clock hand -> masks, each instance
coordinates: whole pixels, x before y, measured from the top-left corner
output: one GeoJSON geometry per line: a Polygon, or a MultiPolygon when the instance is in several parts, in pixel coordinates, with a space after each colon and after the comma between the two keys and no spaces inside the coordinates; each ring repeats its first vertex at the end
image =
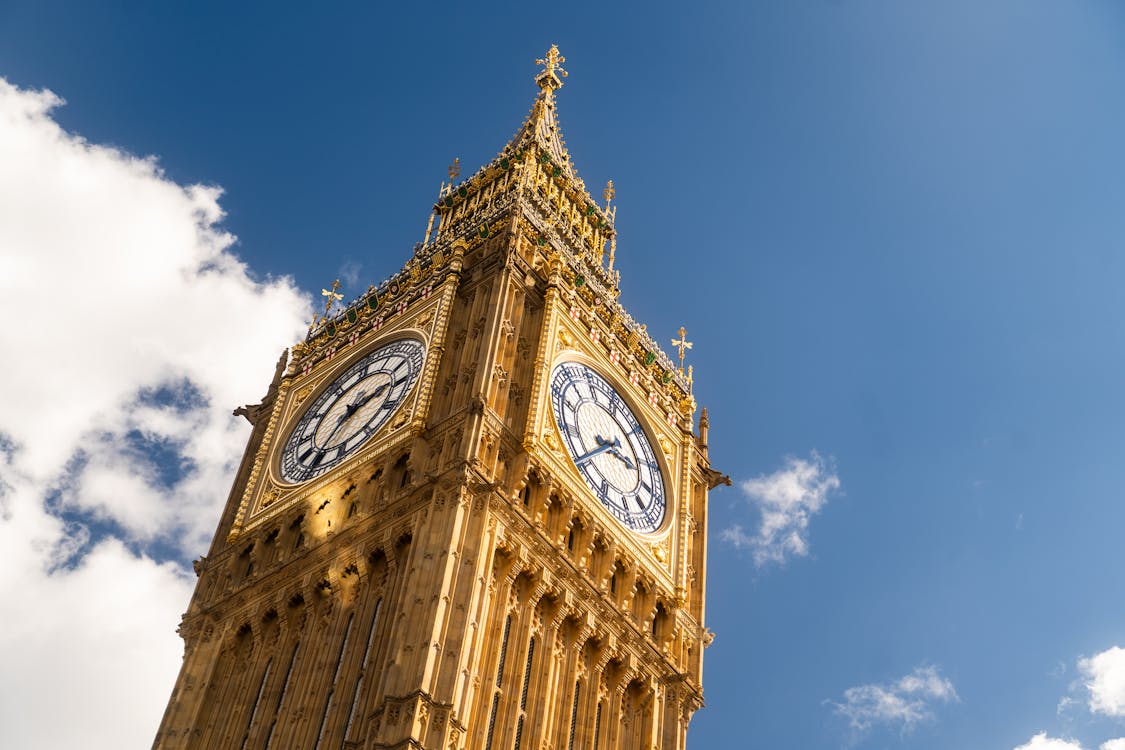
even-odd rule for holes
{"type": "Polygon", "coordinates": [[[373,392],[365,396],[361,393],[361,398],[346,408],[345,414],[338,420],[342,422],[349,418],[370,401],[383,395],[390,387],[399,385],[404,378],[397,381],[389,381],[376,388],[373,392]]]}
{"type": "Polygon", "coordinates": [[[583,463],[600,454],[609,451],[613,451],[620,447],[619,439],[615,437],[612,441],[606,440],[599,435],[595,435],[595,442],[600,446],[580,457],[575,458],[575,463],[579,464],[583,463]]]}
{"type": "Polygon", "coordinates": [[[338,425],[349,419],[364,406],[372,400],[381,396],[393,385],[398,384],[389,381],[376,388],[371,394],[365,394],[362,390],[359,394],[356,401],[346,407],[344,413],[336,420],[338,425]]]}
{"type": "Polygon", "coordinates": [[[399,383],[388,381],[369,394],[365,394],[361,391],[357,400],[345,408],[344,412],[337,420],[337,422],[323,443],[327,446],[332,444],[332,440],[339,429],[357,412],[370,401],[382,395],[392,386],[399,383]]]}
{"type": "Polygon", "coordinates": [[[330,446],[335,435],[344,424],[365,404],[374,397],[374,393],[363,398],[346,407],[344,412],[337,420],[336,424],[330,432],[324,442],[325,447],[330,446]]]}
{"type": "Polygon", "coordinates": [[[633,470],[637,468],[633,461],[626,456],[619,450],[614,448],[607,451],[622,461],[628,469],[633,470]]]}

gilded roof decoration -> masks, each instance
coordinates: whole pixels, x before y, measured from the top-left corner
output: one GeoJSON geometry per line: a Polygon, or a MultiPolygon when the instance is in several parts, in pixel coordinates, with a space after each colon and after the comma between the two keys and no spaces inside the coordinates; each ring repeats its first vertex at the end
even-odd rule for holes
{"type": "Polygon", "coordinates": [[[544,57],[535,62],[542,67],[535,80],[540,89],[523,124],[497,157],[458,184],[462,164],[457,158],[448,170],[449,184],[443,183],[434,211],[440,222],[435,232],[432,217],[424,242],[416,245],[413,257],[400,272],[368,291],[331,317],[325,316],[311,330],[303,350],[312,354],[317,339],[326,332],[331,338],[350,321],[390,303],[417,298],[418,278],[431,276],[452,254],[452,245],[470,236],[473,247],[489,238],[505,222],[513,207],[519,205],[540,247],[557,252],[568,269],[566,275],[578,298],[606,325],[624,332],[623,338],[640,348],[645,367],[653,370],[659,383],[676,386],[682,394],[671,399],[676,402],[690,396],[691,388],[686,375],[647,332],[619,303],[619,273],[613,269],[616,241],[614,221],[616,191],[611,180],[603,192],[604,207],[597,203],[578,176],[568,153],[557,120],[555,95],[567,74],[561,65],[565,60],[554,44],[544,57]]]}

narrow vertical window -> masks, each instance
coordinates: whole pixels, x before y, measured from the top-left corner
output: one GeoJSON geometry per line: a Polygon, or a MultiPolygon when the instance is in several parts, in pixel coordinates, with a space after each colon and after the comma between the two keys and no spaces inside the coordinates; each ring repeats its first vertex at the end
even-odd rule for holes
{"type": "Polygon", "coordinates": [[[497,715],[506,656],[511,623],[510,614],[505,621],[498,663],[496,681],[488,725],[485,750],[491,750],[496,719],[497,715]]]}
{"type": "Polygon", "coordinates": [[[523,729],[526,716],[526,707],[535,647],[535,638],[531,637],[529,643],[522,688],[516,734],[513,750],[520,750],[523,729]]]}
{"type": "Polygon", "coordinates": [[[254,566],[252,555],[254,545],[252,544],[246,547],[240,555],[244,565],[243,573],[243,577],[248,577],[253,572],[254,566]]]}
{"type": "Polygon", "coordinates": [[[351,732],[363,682],[367,671],[367,664],[369,656],[375,637],[382,600],[380,599],[376,603],[367,641],[360,667],[360,671],[354,689],[350,708],[344,734],[343,740],[345,744],[351,732]]]}
{"type": "Polygon", "coordinates": [[[260,703],[270,672],[272,664],[272,658],[267,662],[252,708],[240,747],[245,750],[249,737],[260,703]]]}
{"type": "Polygon", "coordinates": [[[331,681],[329,686],[324,708],[321,719],[316,742],[314,746],[314,750],[319,747],[323,737],[337,681],[341,668],[343,660],[350,637],[351,628],[354,620],[354,611],[349,617],[331,681]]]}
{"type": "Polygon", "coordinates": [[[294,646],[292,653],[279,693],[275,708],[274,715],[269,728],[264,746],[265,750],[269,750],[276,725],[278,719],[281,714],[281,710],[290,678],[301,642],[297,642],[294,646]]]}
{"type": "Polygon", "coordinates": [[[506,653],[510,631],[511,621],[510,614],[506,619],[502,639],[501,649],[499,657],[496,681],[497,688],[501,687],[506,657],[506,653]]]}
{"type": "Polygon", "coordinates": [[[577,722],[577,717],[580,695],[580,690],[581,684],[579,680],[576,680],[574,690],[570,723],[569,736],[567,750],[574,750],[574,746],[577,722]]]}
{"type": "Polygon", "coordinates": [[[597,750],[600,743],[600,730],[603,704],[600,701],[597,706],[595,721],[593,745],[592,746],[593,750],[597,750]]]}

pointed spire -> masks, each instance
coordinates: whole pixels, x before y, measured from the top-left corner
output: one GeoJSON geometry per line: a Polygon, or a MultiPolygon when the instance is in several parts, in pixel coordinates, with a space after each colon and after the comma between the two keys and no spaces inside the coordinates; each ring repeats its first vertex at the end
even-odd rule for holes
{"type": "Polygon", "coordinates": [[[557,45],[552,44],[545,56],[536,60],[537,65],[543,66],[535,79],[540,90],[523,125],[506,147],[504,151],[518,151],[532,141],[547,152],[561,172],[574,179],[578,180],[558,126],[555,111],[555,91],[561,88],[568,73],[560,65],[566,58],[560,54],[557,45]]]}

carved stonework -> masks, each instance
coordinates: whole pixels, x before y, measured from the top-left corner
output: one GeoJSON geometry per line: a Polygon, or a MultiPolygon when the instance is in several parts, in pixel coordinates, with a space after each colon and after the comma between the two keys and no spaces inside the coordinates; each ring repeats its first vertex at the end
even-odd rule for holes
{"type": "Polygon", "coordinates": [[[180,628],[186,646],[182,673],[154,746],[158,750],[237,747],[248,716],[255,715],[246,747],[275,747],[474,749],[515,747],[544,749],[566,747],[573,715],[577,748],[593,743],[595,706],[601,701],[601,745],[683,750],[687,719],[702,705],[701,654],[713,637],[702,621],[707,491],[721,478],[706,459],[706,419],[694,437],[690,366],[677,367],[648,332],[618,303],[614,191],[594,197],[575,173],[556,120],[555,97],[564,80],[563,58],[552,48],[535,80],[540,90],[525,123],[495,159],[463,178],[456,163],[434,206],[433,222],[401,271],[348,303],[332,299],[279,370],[261,403],[239,409],[253,424],[252,440],[211,551],[194,566],[200,581],[180,628]],[[634,461],[607,423],[582,440],[592,455],[575,459],[555,422],[550,381],[553,365],[566,358],[586,363],[617,390],[653,442],[665,487],[666,519],[649,534],[635,533],[586,485],[575,461],[592,460],[607,471],[634,461]],[[309,406],[366,353],[405,337],[425,344],[420,374],[377,428],[359,435],[339,460],[335,438],[365,424],[399,373],[391,372],[342,398],[301,450],[332,465],[306,481],[289,481],[281,451],[309,406]],[[343,688],[324,701],[333,676],[343,688]]]}

